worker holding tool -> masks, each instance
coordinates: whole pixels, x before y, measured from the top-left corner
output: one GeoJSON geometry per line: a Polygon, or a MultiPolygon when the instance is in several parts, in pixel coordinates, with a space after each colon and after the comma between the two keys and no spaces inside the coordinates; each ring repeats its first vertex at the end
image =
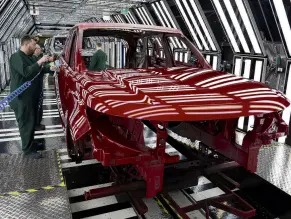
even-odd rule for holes
{"type": "MultiPolygon", "coordinates": [[[[39,99],[39,84],[37,80],[34,80],[28,88],[20,95],[13,100],[10,105],[15,114],[19,129],[21,139],[22,143],[22,150],[24,154],[33,158],[37,159],[42,157],[41,153],[36,152],[41,148],[37,148],[41,146],[34,141],[34,131],[35,127],[37,110],[37,106],[39,99]]],[[[20,50],[13,54],[9,60],[11,77],[10,88],[11,92],[15,91],[15,90],[26,82],[31,80],[41,72],[44,72],[44,64],[49,61],[49,56],[44,56],[37,61],[33,56],[36,46],[36,42],[32,36],[24,36],[21,40],[21,45],[20,50]]],[[[56,69],[51,69],[49,70],[53,71],[56,69]]]]}
{"type": "MultiPolygon", "coordinates": [[[[41,124],[43,113],[43,74],[42,74],[38,77],[37,81],[39,82],[39,100],[37,106],[37,113],[36,122],[35,131],[45,130],[45,126],[41,124]]],[[[33,56],[35,59],[37,61],[42,58],[41,49],[42,48],[38,45],[40,44],[36,44],[36,48],[33,56]]],[[[54,60],[50,60],[48,61],[52,61],[54,60]]]]}

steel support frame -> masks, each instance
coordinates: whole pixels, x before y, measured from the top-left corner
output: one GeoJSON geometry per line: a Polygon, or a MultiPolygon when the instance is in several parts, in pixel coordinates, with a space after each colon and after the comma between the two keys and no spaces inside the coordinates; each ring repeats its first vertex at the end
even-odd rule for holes
{"type": "MultiPolygon", "coordinates": [[[[164,180],[163,191],[157,194],[156,198],[170,208],[169,210],[173,210],[174,214],[186,219],[189,218],[186,213],[194,210],[203,209],[205,210],[207,218],[209,218],[208,209],[210,205],[244,218],[249,218],[255,215],[255,209],[232,191],[232,190],[223,185],[218,185],[226,194],[218,197],[210,198],[182,208],[170,197],[167,191],[188,188],[192,186],[196,186],[198,183],[198,177],[199,177],[205,174],[219,174],[223,176],[224,175],[219,172],[237,167],[238,165],[233,162],[227,162],[204,169],[199,162],[191,161],[181,161],[180,163],[172,164],[165,166],[166,171],[164,180]],[[234,207],[227,206],[221,203],[234,199],[247,211],[240,210],[234,207]],[[193,162],[194,166],[197,168],[193,168],[193,162]]],[[[135,181],[127,182],[119,179],[125,179],[124,175],[120,172],[113,170],[115,183],[111,186],[103,188],[94,189],[84,192],[85,200],[89,200],[125,193],[129,196],[131,202],[139,215],[143,215],[149,210],[142,200],[145,194],[146,184],[144,181],[135,181]]],[[[234,187],[239,187],[239,184],[225,177],[224,179],[236,186],[234,187]]]]}
{"type": "Polygon", "coordinates": [[[220,187],[226,194],[216,197],[211,198],[201,201],[199,201],[191,205],[186,206],[184,207],[180,207],[170,196],[166,191],[161,192],[158,196],[159,198],[164,200],[175,210],[173,214],[176,214],[184,219],[190,219],[190,217],[186,214],[188,213],[195,210],[203,209],[205,212],[206,219],[210,219],[209,207],[212,206],[242,218],[250,218],[256,215],[256,210],[250,205],[240,197],[231,190],[225,186],[220,186],[220,187]],[[243,210],[223,204],[223,202],[230,201],[232,200],[236,200],[245,210],[243,210]]]}

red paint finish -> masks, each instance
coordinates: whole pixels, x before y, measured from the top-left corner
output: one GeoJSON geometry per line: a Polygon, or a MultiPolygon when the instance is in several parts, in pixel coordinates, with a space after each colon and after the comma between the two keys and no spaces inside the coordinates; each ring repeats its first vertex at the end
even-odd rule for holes
{"type": "MultiPolygon", "coordinates": [[[[64,54],[61,58],[62,68],[56,80],[56,85],[58,105],[63,124],[70,130],[74,142],[78,141],[88,134],[92,141],[93,156],[105,166],[112,166],[132,164],[139,175],[145,180],[147,187],[147,197],[152,197],[162,189],[163,183],[164,163],[178,162],[179,156],[170,156],[165,153],[165,142],[167,138],[167,133],[165,129],[159,129],[158,124],[165,126],[170,121],[191,121],[195,128],[194,136],[205,144],[253,172],[256,170],[257,155],[262,144],[268,143],[273,139],[286,134],[289,127],[284,123],[278,113],[288,107],[290,103],[283,94],[266,86],[266,85],[227,73],[213,70],[200,53],[183,35],[179,30],[168,28],[139,25],[100,23],[75,25],[68,37],[64,50],[64,54]],[[102,72],[91,72],[87,70],[82,59],[81,53],[83,32],[88,29],[120,31],[128,30],[174,34],[173,37],[183,37],[184,42],[196,57],[198,61],[196,65],[173,66],[142,69],[109,69],[102,72]],[[247,133],[241,148],[234,143],[234,136],[238,117],[255,115],[255,121],[254,130],[247,133]],[[149,120],[155,126],[157,133],[157,148],[151,149],[145,145],[143,137],[143,125],[141,120],[149,120]],[[215,123],[209,120],[222,120],[225,127],[216,135],[206,130],[215,130],[215,123]],[[196,121],[209,121],[207,128],[196,121]],[[69,65],[70,57],[74,59],[69,65]],[[273,125],[278,128],[274,132],[273,125]]],[[[166,62],[170,63],[167,56],[166,62]]]]}

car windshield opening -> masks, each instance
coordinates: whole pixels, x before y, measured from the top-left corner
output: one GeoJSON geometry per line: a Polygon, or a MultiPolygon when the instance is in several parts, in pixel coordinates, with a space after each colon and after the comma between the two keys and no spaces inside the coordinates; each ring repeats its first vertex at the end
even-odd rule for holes
{"type": "Polygon", "coordinates": [[[107,55],[106,64],[106,69],[142,68],[160,68],[182,66],[193,66],[197,67],[199,65],[199,61],[204,59],[193,45],[184,37],[174,33],[166,33],[154,31],[132,30],[119,30],[88,29],[83,32],[82,46],[81,53],[86,68],[90,70],[89,67],[93,60],[92,58],[98,50],[102,50],[107,55]]]}

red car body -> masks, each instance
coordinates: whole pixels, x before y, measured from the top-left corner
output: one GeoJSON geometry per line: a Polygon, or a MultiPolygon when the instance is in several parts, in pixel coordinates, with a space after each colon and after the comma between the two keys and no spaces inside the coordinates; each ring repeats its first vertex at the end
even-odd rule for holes
{"type": "MultiPolygon", "coordinates": [[[[90,153],[105,166],[132,165],[147,183],[147,196],[151,197],[162,189],[164,163],[178,162],[179,156],[171,156],[165,153],[165,142],[167,138],[167,123],[174,121],[191,123],[195,139],[200,140],[208,146],[227,157],[234,160],[252,172],[256,171],[257,157],[259,148],[273,139],[285,135],[288,131],[288,127],[281,118],[281,113],[290,103],[282,93],[272,89],[264,84],[233,75],[229,73],[213,70],[200,53],[183,35],[180,30],[155,26],[102,23],[87,23],[77,25],[72,29],[67,39],[63,54],[60,58],[62,67],[56,79],[56,88],[60,115],[66,131],[69,152],[72,156],[81,153],[83,157],[87,148],[91,148],[90,153]],[[107,69],[100,72],[88,71],[81,56],[83,34],[88,30],[98,35],[98,31],[113,31],[112,33],[142,32],[158,33],[173,36],[172,39],[180,39],[195,55],[197,59],[197,66],[180,63],[177,65],[145,68],[107,69]],[[238,117],[255,116],[254,128],[246,134],[242,147],[237,145],[234,141],[238,117]],[[157,146],[153,149],[146,147],[142,133],[144,128],[143,121],[150,121],[156,129],[157,135],[157,146]],[[216,125],[213,121],[218,121],[220,125],[216,125]]],[[[164,48],[166,64],[167,58],[171,57],[164,48]]]]}

